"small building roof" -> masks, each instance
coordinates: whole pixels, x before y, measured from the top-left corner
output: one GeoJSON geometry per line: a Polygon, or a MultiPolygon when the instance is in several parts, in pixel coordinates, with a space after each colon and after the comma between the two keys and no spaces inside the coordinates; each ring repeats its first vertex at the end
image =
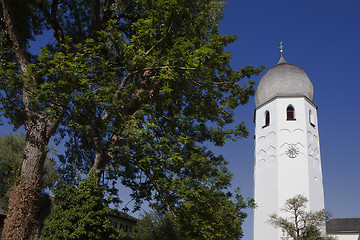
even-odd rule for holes
{"type": "Polygon", "coordinates": [[[328,234],[341,233],[360,233],[360,218],[336,218],[332,219],[326,223],[326,231],[328,234]]]}
{"type": "Polygon", "coordinates": [[[125,220],[131,221],[135,223],[137,223],[139,220],[136,218],[127,214],[127,213],[114,209],[110,209],[109,215],[115,217],[121,218],[125,220]]]}

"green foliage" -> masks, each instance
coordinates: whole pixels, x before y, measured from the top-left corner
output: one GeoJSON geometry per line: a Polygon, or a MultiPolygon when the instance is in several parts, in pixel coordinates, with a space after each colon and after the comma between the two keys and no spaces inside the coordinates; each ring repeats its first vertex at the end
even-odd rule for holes
{"type": "MultiPolygon", "coordinates": [[[[240,105],[247,103],[249,96],[254,94],[254,82],[242,80],[257,74],[262,70],[248,66],[237,71],[230,67],[231,54],[223,50],[225,46],[234,41],[237,37],[218,34],[218,24],[222,17],[223,1],[206,0],[190,1],[163,1],[118,1],[112,6],[115,14],[105,29],[99,32],[98,40],[87,47],[85,52],[97,51],[96,58],[90,57],[90,62],[96,61],[94,72],[91,76],[93,87],[77,91],[72,102],[74,107],[64,122],[67,126],[63,129],[69,134],[68,151],[61,159],[66,169],[76,166],[78,170],[85,172],[89,170],[96,154],[101,155],[103,167],[95,170],[102,171],[106,169],[106,178],[111,180],[120,178],[123,184],[131,188],[138,207],[145,200],[152,200],[153,204],[165,204],[164,199],[170,202],[175,202],[185,197],[185,190],[178,197],[176,185],[194,187],[203,183],[208,186],[216,183],[210,178],[216,178],[220,189],[228,186],[231,178],[226,168],[226,161],[221,157],[214,156],[203,144],[210,142],[221,147],[227,140],[235,140],[249,135],[242,121],[234,124],[233,110],[240,105]],[[123,16],[122,20],[118,21],[117,16],[123,16]],[[187,184],[193,180],[193,185],[187,184]]],[[[69,57],[68,62],[74,61],[69,57]]]]}
{"type": "Polygon", "coordinates": [[[175,214],[168,211],[166,212],[153,211],[144,215],[135,228],[136,233],[133,237],[140,240],[155,240],[159,239],[166,240],[166,239],[173,240],[179,239],[183,240],[208,239],[238,239],[242,237],[242,232],[241,225],[247,215],[241,211],[246,207],[253,206],[252,201],[245,202],[240,195],[230,198],[230,193],[224,194],[213,191],[212,194],[204,194],[199,191],[194,199],[188,199],[182,202],[182,204],[175,209],[175,214]]]}
{"type": "Polygon", "coordinates": [[[41,233],[40,239],[47,240],[54,239],[61,240],[65,240],[75,239],[73,240],[120,239],[124,232],[116,230],[107,218],[109,211],[107,206],[107,202],[104,198],[104,188],[98,185],[98,181],[93,177],[89,176],[86,180],[74,185],[70,185],[63,188],[55,190],[54,206],[49,217],[45,220],[45,225],[41,233]]]}
{"type": "Polygon", "coordinates": [[[1,198],[0,203],[0,208],[7,209],[9,195],[12,187],[16,179],[19,175],[21,170],[21,165],[23,157],[23,151],[25,144],[25,139],[24,135],[11,135],[5,136],[0,138],[0,154],[1,158],[0,163],[0,194],[1,198]]]}
{"type": "Polygon", "coordinates": [[[211,188],[202,187],[198,192],[194,191],[185,199],[181,203],[177,210],[177,220],[179,223],[181,230],[185,236],[185,239],[210,239],[240,239],[243,235],[241,226],[247,214],[243,212],[245,208],[252,206],[252,201],[244,201],[242,197],[237,194],[233,197],[231,193],[211,188]]]}
{"type": "Polygon", "coordinates": [[[323,235],[320,230],[321,227],[324,227],[327,213],[323,210],[315,212],[306,211],[306,206],[308,199],[302,195],[298,195],[294,197],[287,200],[282,211],[289,216],[287,217],[282,217],[276,214],[270,215],[269,223],[283,231],[284,235],[292,239],[297,240],[303,239],[304,240],[331,240],[335,238],[329,236],[321,236],[323,235]]]}
{"type": "MultiPolygon", "coordinates": [[[[186,228],[190,239],[236,238],[242,235],[241,226],[244,216],[241,207],[231,200],[232,196],[227,189],[230,185],[231,175],[226,167],[227,163],[222,156],[216,156],[203,145],[210,142],[220,147],[228,140],[235,140],[249,135],[243,122],[234,123],[233,111],[237,107],[248,102],[249,96],[254,95],[254,82],[243,80],[257,74],[262,70],[250,66],[235,70],[230,67],[231,54],[223,49],[237,37],[218,34],[218,25],[222,17],[223,1],[206,0],[188,1],[175,0],[171,1],[158,1],[118,1],[113,6],[115,16],[109,21],[106,29],[99,31],[97,41],[89,41],[87,45],[79,44],[74,48],[88,53],[90,63],[97,62],[90,67],[86,64],[84,74],[90,73],[88,79],[91,87],[77,90],[72,99],[73,107],[64,122],[64,130],[70,137],[67,152],[62,160],[67,170],[76,165],[80,173],[88,172],[92,166],[95,171],[103,172],[109,182],[118,180],[132,190],[132,196],[135,201],[135,210],[139,208],[144,201],[148,201],[156,209],[173,211],[184,227],[188,217],[190,224],[186,228]],[[102,161],[99,167],[91,165],[96,157],[102,161]],[[120,22],[116,16],[125,16],[120,22]]],[[[67,64],[75,60],[68,58],[67,64]]]]}
{"type": "Polygon", "coordinates": [[[185,240],[184,235],[181,231],[178,223],[174,217],[172,216],[170,212],[161,213],[154,211],[153,212],[145,213],[141,220],[137,224],[135,227],[135,235],[132,235],[133,239],[144,240],[185,240]]]}
{"type": "MultiPolygon", "coordinates": [[[[21,133],[19,134],[13,134],[0,136],[0,208],[7,210],[8,201],[10,192],[16,180],[20,174],[21,170],[21,166],[23,158],[25,143],[25,135],[21,133]]],[[[58,172],[55,168],[55,160],[49,157],[47,157],[44,164],[44,168],[43,183],[44,188],[49,188],[53,186],[59,177],[58,172]]]]}
{"type": "Polygon", "coordinates": [[[63,167],[63,175],[73,183],[77,176],[91,171],[99,176],[103,174],[110,193],[116,194],[115,183],[119,181],[131,189],[136,211],[145,200],[155,209],[172,211],[190,239],[236,239],[242,235],[241,224],[245,216],[242,211],[247,205],[240,196],[232,194],[229,190],[231,179],[226,160],[221,156],[216,156],[204,145],[210,143],[221,147],[227,140],[236,140],[249,135],[243,122],[234,120],[234,110],[239,106],[245,104],[254,93],[254,82],[249,78],[260,73],[264,67],[256,68],[249,66],[236,70],[230,66],[231,53],[225,51],[226,46],[235,41],[237,36],[222,35],[218,33],[218,25],[222,18],[222,12],[225,2],[221,0],[169,0],[97,1],[73,0],[63,1],[29,0],[29,5],[22,5],[23,19],[29,20],[34,19],[23,31],[18,31],[25,46],[42,31],[52,29],[55,39],[42,49],[40,56],[31,55],[24,61],[19,61],[19,53],[10,34],[3,33],[0,43],[1,64],[0,69],[1,108],[5,116],[17,127],[25,124],[26,114],[33,111],[51,128],[50,135],[58,129],[58,143],[67,135],[66,152],[60,159],[63,167]],[[24,94],[28,100],[24,102],[24,94]]]}

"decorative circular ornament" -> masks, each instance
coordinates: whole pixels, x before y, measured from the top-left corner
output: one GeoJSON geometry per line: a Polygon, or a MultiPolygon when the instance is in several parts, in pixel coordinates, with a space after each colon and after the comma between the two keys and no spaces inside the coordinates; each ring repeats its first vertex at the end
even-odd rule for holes
{"type": "Polygon", "coordinates": [[[295,145],[289,145],[286,151],[287,156],[291,158],[294,158],[298,156],[299,152],[299,150],[297,146],[295,145]]]}

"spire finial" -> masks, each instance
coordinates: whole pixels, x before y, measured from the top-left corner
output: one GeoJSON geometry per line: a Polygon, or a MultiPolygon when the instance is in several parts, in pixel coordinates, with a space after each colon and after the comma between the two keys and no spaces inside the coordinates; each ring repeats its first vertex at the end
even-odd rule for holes
{"type": "Polygon", "coordinates": [[[278,63],[279,64],[286,63],[285,59],[283,57],[283,41],[280,42],[280,48],[279,46],[280,50],[280,55],[281,53],[280,59],[278,63]]]}

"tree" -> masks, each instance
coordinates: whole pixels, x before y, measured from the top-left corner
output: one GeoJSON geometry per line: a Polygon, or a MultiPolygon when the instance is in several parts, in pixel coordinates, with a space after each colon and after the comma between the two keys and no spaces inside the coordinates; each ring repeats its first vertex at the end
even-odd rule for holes
{"type": "Polygon", "coordinates": [[[243,236],[243,232],[241,226],[247,216],[243,211],[245,208],[254,206],[252,200],[245,201],[240,194],[236,194],[233,196],[230,192],[217,190],[204,186],[198,192],[194,189],[181,204],[177,207],[177,220],[179,223],[181,230],[184,234],[186,239],[195,239],[199,240],[204,239],[214,240],[219,239],[239,239],[243,236]]]}
{"type": "Polygon", "coordinates": [[[20,135],[11,135],[5,136],[0,138],[0,154],[1,158],[0,163],[0,189],[1,203],[0,207],[7,210],[8,200],[9,194],[14,183],[20,172],[21,168],[21,163],[23,159],[23,151],[25,144],[25,137],[20,135]]]}
{"type": "Polygon", "coordinates": [[[221,157],[215,156],[202,145],[208,141],[220,146],[227,140],[248,136],[245,126],[241,122],[234,127],[233,110],[239,105],[247,103],[250,96],[254,94],[254,81],[242,83],[243,79],[259,73],[263,68],[257,69],[250,66],[235,70],[230,65],[231,54],[223,49],[235,40],[236,36],[226,36],[218,34],[218,25],[221,21],[224,2],[220,0],[196,0],[192,1],[176,0],[91,1],[77,0],[58,1],[34,0],[2,0],[0,6],[2,13],[0,50],[1,108],[4,116],[10,119],[15,126],[25,126],[26,142],[21,173],[10,195],[8,216],[6,220],[2,239],[32,239],[36,235],[39,193],[42,187],[41,177],[50,139],[57,132],[62,136],[68,134],[70,138],[67,154],[62,159],[66,168],[70,166],[78,171],[90,171],[99,178],[103,173],[110,181],[119,177],[123,184],[131,188],[138,207],[144,201],[149,200],[156,207],[169,209],[175,216],[175,209],[187,202],[195,202],[199,196],[204,199],[213,194],[226,202],[223,206],[230,206],[231,193],[222,195],[230,185],[231,175],[226,168],[226,161],[221,157]],[[37,57],[29,52],[29,42],[45,32],[53,32],[54,38],[37,57]],[[196,188],[203,190],[196,194],[196,188]]]}
{"type": "MultiPolygon", "coordinates": [[[[209,198],[196,202],[184,201],[184,206],[179,206],[176,210],[177,214],[175,217],[170,211],[164,212],[154,211],[145,214],[141,220],[136,224],[134,239],[145,240],[151,240],[160,239],[164,240],[169,239],[193,240],[210,239],[238,239],[242,237],[242,232],[241,225],[246,216],[243,212],[241,216],[237,215],[242,212],[241,210],[249,204],[244,202],[242,198],[238,198],[236,206],[220,206],[224,204],[229,204],[229,201],[220,202],[215,198],[209,199],[209,198]]],[[[203,194],[199,193],[198,195],[199,199],[203,194]]]]}
{"type": "MultiPolygon", "coordinates": [[[[9,196],[11,189],[15,182],[21,171],[21,166],[23,158],[25,143],[25,136],[22,132],[18,134],[13,134],[0,136],[0,208],[7,210],[9,196]]],[[[55,168],[55,161],[53,158],[47,157],[45,161],[44,166],[43,180],[44,184],[43,187],[48,189],[53,186],[58,179],[58,172],[55,168]]]]}
{"type": "MultiPolygon", "coordinates": [[[[21,171],[10,194],[7,218],[6,218],[2,235],[2,239],[31,239],[35,238],[38,226],[39,202],[41,197],[43,168],[48,150],[48,144],[63,118],[73,88],[67,85],[69,78],[59,69],[65,65],[59,66],[50,74],[46,71],[54,61],[47,63],[47,68],[41,68],[45,60],[33,55],[29,52],[29,41],[34,39],[45,30],[50,28],[51,24],[58,25],[55,9],[48,17],[50,4],[41,8],[36,6],[43,5],[45,1],[15,1],[1,0],[0,7],[2,13],[1,24],[0,58],[1,64],[0,74],[1,78],[1,95],[0,100],[3,116],[8,117],[15,127],[25,126],[26,138],[21,171]]],[[[56,31],[56,36],[59,44],[63,43],[63,33],[56,31]]],[[[64,57],[61,50],[57,59],[64,57]]],[[[75,86],[77,81],[72,80],[75,86]]],[[[53,0],[54,5],[58,2],[53,0]]]]}
{"type": "Polygon", "coordinates": [[[154,211],[152,212],[145,213],[136,225],[134,230],[135,234],[132,237],[132,239],[147,240],[159,240],[157,239],[166,240],[183,240],[185,236],[181,231],[179,224],[170,212],[166,212],[162,213],[154,211]]]}
{"type": "Polygon", "coordinates": [[[83,240],[94,239],[92,240],[108,239],[119,240],[122,236],[121,232],[114,228],[113,226],[107,218],[109,213],[108,203],[104,195],[104,187],[99,186],[97,180],[92,175],[85,180],[75,185],[64,186],[54,191],[54,206],[49,217],[46,219],[44,228],[42,230],[40,239],[49,240],[49,239],[66,240],[83,240]]]}
{"type": "Polygon", "coordinates": [[[282,210],[286,215],[288,217],[283,217],[276,214],[270,215],[269,223],[283,231],[284,235],[292,239],[297,240],[330,240],[334,238],[328,236],[324,236],[320,229],[321,227],[325,226],[326,214],[325,210],[322,210],[315,212],[306,211],[306,203],[308,202],[307,198],[301,195],[298,195],[294,197],[287,200],[283,209],[282,210]]]}

